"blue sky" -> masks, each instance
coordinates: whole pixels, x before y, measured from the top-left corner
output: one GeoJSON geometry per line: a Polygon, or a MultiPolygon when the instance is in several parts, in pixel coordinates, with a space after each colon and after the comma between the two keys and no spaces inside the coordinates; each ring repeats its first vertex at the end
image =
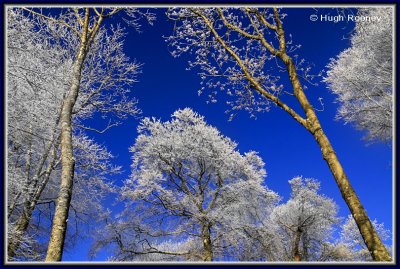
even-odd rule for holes
{"type": "MultiPolygon", "coordinates": [[[[139,99],[139,107],[143,112],[142,116],[153,116],[167,121],[174,111],[180,108],[190,107],[204,116],[208,123],[218,128],[222,133],[238,143],[238,148],[241,153],[251,150],[256,150],[266,163],[267,176],[265,185],[278,193],[286,200],[290,194],[289,180],[298,175],[318,179],[321,183],[321,192],[334,199],[340,208],[339,214],[345,218],[349,213],[319,148],[313,137],[287,114],[278,108],[273,107],[270,112],[257,115],[257,119],[251,119],[245,111],[240,112],[233,121],[228,122],[228,115],[224,113],[228,106],[222,102],[207,104],[207,94],[198,96],[197,92],[200,87],[200,79],[194,70],[186,71],[189,55],[179,58],[173,58],[168,51],[167,44],[162,37],[172,33],[173,24],[168,21],[160,8],[157,12],[157,20],[153,26],[144,25],[142,34],[128,28],[125,50],[128,56],[144,64],[142,71],[138,78],[139,82],[132,88],[132,96],[139,99]]],[[[392,229],[392,149],[390,145],[378,143],[368,145],[362,139],[363,133],[340,121],[334,120],[337,106],[332,95],[322,82],[317,86],[308,86],[306,93],[316,108],[320,108],[318,98],[323,97],[324,110],[317,113],[322,125],[336,152],[352,184],[371,218],[385,223],[386,228],[392,229]]],[[[330,59],[350,45],[348,37],[354,25],[346,22],[335,23],[318,21],[314,22],[308,18],[317,11],[309,8],[293,8],[284,10],[288,15],[284,21],[285,33],[292,34],[294,42],[303,45],[297,54],[315,65],[314,70],[316,74],[326,66],[330,59]]],[[[119,186],[130,174],[131,157],[128,148],[133,145],[137,134],[136,129],[140,120],[131,118],[122,125],[114,128],[102,135],[93,135],[97,141],[104,144],[116,157],[114,163],[123,167],[124,173],[114,178],[119,186]]],[[[82,243],[64,254],[64,260],[82,261],[87,259],[88,243],[82,243]]],[[[319,9],[318,14],[335,13],[331,10],[319,9]]],[[[110,254],[102,253],[95,260],[103,260],[110,254]]],[[[104,206],[109,208],[112,199],[108,199],[104,206]]]]}

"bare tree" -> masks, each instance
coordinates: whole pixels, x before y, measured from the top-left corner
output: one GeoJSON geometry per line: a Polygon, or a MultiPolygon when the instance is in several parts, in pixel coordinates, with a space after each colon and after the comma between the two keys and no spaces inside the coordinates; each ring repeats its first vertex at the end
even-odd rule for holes
{"type": "Polygon", "coordinates": [[[272,13],[269,9],[247,8],[174,8],[168,10],[167,15],[171,20],[175,21],[174,34],[167,38],[172,49],[172,55],[177,56],[188,51],[195,55],[195,59],[190,62],[190,67],[200,67],[203,89],[210,87],[212,102],[219,90],[226,91],[233,100],[228,102],[231,106],[232,110],[245,109],[252,113],[259,111],[268,110],[271,105],[277,106],[287,113],[298,123],[310,133],[320,147],[323,158],[329,167],[343,197],[354,218],[366,244],[374,260],[390,262],[391,258],[371,223],[368,216],[350,182],[331,144],[322,127],[314,109],[304,92],[300,77],[309,78],[309,68],[296,63],[296,57],[291,55],[296,48],[285,34],[282,19],[286,16],[274,7],[272,13]],[[279,83],[280,79],[276,66],[287,74],[293,90],[291,94],[296,98],[297,106],[284,102],[282,96],[290,90],[283,91],[283,85],[279,83]],[[298,106],[301,108],[301,112],[296,112],[298,106]]]}

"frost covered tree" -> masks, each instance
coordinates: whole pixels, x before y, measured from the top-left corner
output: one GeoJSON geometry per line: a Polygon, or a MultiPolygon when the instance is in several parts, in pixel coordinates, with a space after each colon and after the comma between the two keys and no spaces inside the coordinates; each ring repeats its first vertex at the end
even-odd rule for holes
{"type": "Polygon", "coordinates": [[[318,193],[320,186],[318,181],[311,179],[304,179],[301,177],[296,177],[289,181],[292,190],[290,199],[285,203],[275,207],[271,217],[273,223],[276,228],[277,236],[280,243],[282,256],[279,260],[304,261],[319,261],[324,253],[326,244],[330,241],[334,227],[339,221],[337,214],[338,209],[336,203],[330,199],[318,193]]]}
{"type": "Polygon", "coordinates": [[[378,140],[390,142],[392,138],[393,92],[393,27],[392,23],[393,19],[393,8],[363,8],[358,10],[358,14],[364,16],[378,16],[381,20],[372,22],[364,21],[357,22],[351,39],[351,46],[342,52],[334,59],[332,59],[328,66],[328,70],[324,80],[335,95],[340,105],[336,116],[348,123],[353,123],[358,129],[367,131],[366,139],[371,140],[378,140]]]}
{"type": "MultiPolygon", "coordinates": [[[[8,103],[7,120],[8,124],[7,141],[8,186],[7,199],[8,236],[7,255],[9,260],[32,260],[43,259],[44,248],[36,240],[41,236],[47,237],[49,233],[44,220],[46,217],[51,224],[52,217],[52,206],[55,202],[57,185],[59,185],[60,169],[59,134],[60,136],[59,117],[63,96],[68,86],[68,74],[71,67],[71,63],[65,50],[59,47],[53,38],[47,34],[51,29],[41,21],[25,16],[20,9],[8,9],[7,14],[7,71],[8,103]]],[[[71,214],[70,224],[80,228],[82,222],[87,220],[86,216],[93,216],[93,209],[99,209],[99,201],[109,187],[104,178],[105,174],[113,174],[117,170],[109,164],[108,160],[111,156],[104,148],[96,144],[82,134],[74,133],[75,153],[79,171],[76,177],[75,198],[72,202],[75,214],[71,214]]],[[[74,231],[75,236],[79,231],[74,231]]]]}
{"type": "MultiPolygon", "coordinates": [[[[35,92],[36,100],[41,98],[41,105],[55,107],[50,116],[57,119],[49,125],[41,116],[48,110],[44,109],[36,120],[42,122],[44,126],[50,126],[55,132],[54,141],[60,144],[61,167],[60,184],[53,222],[53,227],[46,260],[53,261],[61,260],[67,225],[68,212],[70,207],[74,180],[78,181],[78,177],[73,178],[75,170],[78,166],[80,156],[74,156],[82,147],[77,146],[80,141],[86,146],[96,148],[95,143],[89,139],[85,139],[84,132],[88,130],[102,133],[109,128],[119,123],[115,120],[138,113],[135,100],[128,97],[129,88],[135,80],[139,65],[130,61],[123,51],[124,31],[119,26],[107,29],[102,26],[103,20],[118,13],[123,10],[118,8],[106,9],[74,8],[62,9],[60,14],[54,15],[41,13],[45,10],[23,8],[22,12],[17,20],[17,24],[33,23],[33,30],[37,35],[30,35],[27,44],[32,38],[35,42],[32,46],[23,44],[21,48],[15,49],[18,60],[24,59],[18,54],[30,51],[29,57],[38,57],[30,61],[35,64],[28,77],[21,77],[23,74],[13,73],[22,79],[28,90],[35,92]],[[110,120],[104,130],[97,130],[84,124],[84,120],[97,113],[110,120]],[[61,56],[52,58],[51,52],[56,56],[58,51],[61,56]],[[50,82],[50,89],[59,91],[47,91],[50,82]],[[54,66],[65,69],[55,70],[54,66]],[[49,84],[40,84],[44,81],[49,84]]],[[[89,178],[97,180],[104,177],[104,172],[98,172],[103,168],[113,171],[108,163],[99,164],[95,161],[111,155],[107,152],[99,156],[86,159],[87,171],[96,166],[89,178]]],[[[152,21],[154,15],[135,9],[127,9],[125,20],[134,27],[139,28],[139,19],[143,16],[152,21]]],[[[19,120],[25,108],[29,112],[29,103],[21,102],[25,106],[20,114],[16,114],[15,121],[19,120]]],[[[23,93],[10,86],[11,92],[23,98],[23,93]]],[[[9,29],[15,36],[19,36],[18,29],[9,29]]],[[[17,69],[25,70],[21,62],[17,62],[17,69]]],[[[29,97],[25,96],[24,100],[29,102],[29,97]]],[[[96,150],[103,150],[100,146],[96,150]]],[[[12,43],[9,48],[13,48],[12,43]]]]}
{"type": "Polygon", "coordinates": [[[354,218],[366,244],[374,260],[383,261],[391,261],[390,257],[378,235],[374,229],[333,148],[321,125],[314,108],[305,94],[303,84],[300,78],[311,79],[310,70],[294,52],[297,48],[285,32],[283,24],[283,19],[286,15],[276,8],[271,9],[257,8],[172,8],[167,11],[167,16],[175,22],[174,33],[166,38],[171,48],[172,55],[176,57],[184,53],[190,53],[195,56],[189,63],[190,68],[198,68],[202,83],[201,92],[207,88],[211,90],[210,97],[212,101],[216,101],[216,97],[219,91],[225,91],[230,99],[228,103],[234,111],[244,109],[253,114],[259,111],[266,111],[272,106],[277,106],[290,115],[293,119],[310,133],[317,143],[321,150],[323,158],[329,167],[342,195],[354,218]],[[285,72],[291,84],[292,92],[288,89],[284,89],[281,83],[279,70],[285,72]],[[290,97],[296,100],[284,101],[285,93],[290,93],[290,97]],[[294,106],[293,101],[298,101],[294,106]]]}
{"type": "MultiPolygon", "coordinates": [[[[96,243],[98,248],[111,243],[115,244],[115,260],[140,260],[144,254],[157,254],[158,258],[211,261],[223,258],[228,248],[237,246],[247,227],[255,227],[261,224],[255,216],[257,207],[262,208],[266,214],[271,211],[278,198],[277,194],[267,189],[263,184],[265,175],[264,164],[260,157],[252,151],[242,155],[236,149],[236,144],[228,138],[223,136],[217,129],[207,124],[202,116],[187,108],[174,112],[172,120],[164,122],[155,119],[145,118],[138,128],[139,134],[133,147],[130,149],[133,155],[132,175],[125,183],[122,190],[123,197],[127,202],[125,211],[118,221],[111,222],[106,227],[107,234],[102,228],[102,238],[96,243]],[[175,247],[171,248],[171,241],[175,243],[175,247]]],[[[144,257],[147,261],[151,257],[144,257]]]]}
{"type": "Polygon", "coordinates": [[[33,32],[36,24],[40,23],[24,16],[20,10],[13,10],[9,9],[7,15],[7,46],[8,128],[7,138],[8,146],[8,199],[7,203],[9,232],[8,237],[8,259],[14,258],[19,247],[24,246],[19,252],[19,256],[23,255],[27,259],[39,256],[30,246],[30,242],[23,239],[34,240],[26,234],[33,212],[48,184],[59,162],[58,146],[59,140],[58,122],[62,96],[64,92],[66,81],[60,74],[68,74],[70,64],[66,61],[62,52],[47,45],[51,41],[41,34],[33,32]]]}

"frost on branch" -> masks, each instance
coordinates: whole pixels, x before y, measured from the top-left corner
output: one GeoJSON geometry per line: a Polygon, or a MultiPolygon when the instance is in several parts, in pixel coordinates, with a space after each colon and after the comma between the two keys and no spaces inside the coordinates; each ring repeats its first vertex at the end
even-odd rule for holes
{"type": "Polygon", "coordinates": [[[264,164],[260,157],[253,151],[242,156],[236,149],[236,144],[228,138],[221,135],[217,129],[207,124],[202,116],[187,108],[175,112],[172,116],[172,120],[164,122],[155,119],[145,118],[138,129],[140,134],[131,150],[133,154],[132,175],[125,183],[122,190],[127,207],[116,224],[108,224],[109,229],[118,225],[117,231],[113,230],[112,234],[128,234],[124,226],[134,231],[131,236],[121,236],[116,252],[116,258],[124,260],[139,259],[132,254],[155,252],[161,254],[166,250],[157,247],[172,239],[179,242],[188,237],[193,243],[177,251],[179,254],[163,253],[167,259],[169,255],[175,255],[177,259],[196,260],[222,259],[231,246],[237,245],[244,236],[244,227],[254,227],[262,224],[255,218],[256,213],[265,214],[270,211],[279,197],[263,185],[265,175],[264,164]],[[137,244],[141,241],[147,244],[137,244]]]}
{"type": "Polygon", "coordinates": [[[365,8],[359,10],[359,15],[370,16],[379,16],[382,20],[373,22],[363,21],[357,22],[354,32],[351,38],[351,47],[343,51],[334,59],[328,65],[329,71],[324,79],[332,91],[337,95],[337,99],[340,105],[336,116],[348,123],[353,123],[358,129],[367,131],[366,139],[371,140],[379,140],[387,142],[391,140],[392,136],[392,122],[393,106],[392,102],[393,88],[393,72],[392,68],[393,62],[392,52],[393,34],[392,28],[393,10],[390,8],[365,8]]]}
{"type": "Polygon", "coordinates": [[[318,181],[311,179],[304,179],[301,177],[296,177],[289,181],[292,191],[290,199],[284,204],[275,207],[271,218],[276,228],[276,232],[279,238],[280,252],[281,256],[279,260],[312,261],[327,260],[326,257],[330,251],[329,243],[332,238],[333,227],[339,222],[337,215],[338,209],[336,203],[332,200],[318,193],[320,186],[318,181]]]}
{"type": "MultiPolygon", "coordinates": [[[[281,78],[282,74],[286,69],[277,57],[276,52],[280,48],[280,43],[276,29],[276,19],[272,9],[256,8],[172,8],[167,11],[167,17],[175,22],[173,33],[165,38],[172,54],[175,58],[185,53],[193,55],[189,63],[189,69],[196,69],[202,81],[199,95],[207,90],[210,102],[217,102],[217,99],[225,100],[230,107],[230,119],[241,109],[248,111],[253,118],[257,112],[268,111],[274,102],[263,96],[254,87],[254,83],[258,83],[263,90],[276,97],[284,94],[281,78]],[[229,98],[217,98],[218,92],[225,92],[229,98]]],[[[294,52],[301,46],[293,44],[292,36],[288,34],[284,45],[288,54],[292,55],[298,71],[303,79],[310,82],[315,76],[310,73],[310,66],[294,52]]],[[[278,19],[283,20],[287,15],[281,12],[278,19]]]]}
{"type": "MultiPolygon", "coordinates": [[[[48,236],[60,179],[60,162],[59,139],[60,132],[59,119],[63,98],[68,90],[72,67],[72,57],[71,50],[76,49],[76,40],[66,28],[27,14],[20,9],[9,9],[7,13],[7,63],[8,131],[7,142],[8,166],[7,213],[9,229],[8,238],[9,247],[16,248],[16,255],[8,256],[9,260],[32,260],[42,259],[45,252],[43,240],[36,240],[48,236]]],[[[67,248],[82,234],[79,230],[96,219],[96,215],[101,209],[101,201],[107,193],[113,190],[107,177],[118,172],[118,168],[110,164],[111,154],[103,147],[99,145],[84,134],[82,129],[77,127],[73,134],[76,167],[74,188],[70,211],[67,248]]],[[[117,49],[111,46],[119,42],[106,42],[113,39],[108,34],[107,38],[98,51],[110,51],[109,56],[117,56],[121,53],[112,54],[117,49]]],[[[87,68],[88,79],[94,84],[98,83],[100,71],[87,68]]],[[[86,97],[99,89],[85,84],[86,97]]],[[[109,112],[117,112],[112,106],[129,103],[113,103],[103,99],[107,103],[109,112]]],[[[86,111],[74,115],[75,120],[88,117],[86,111]]],[[[121,59],[117,57],[106,66],[111,69],[121,59]]],[[[107,77],[108,83],[102,85],[121,85],[107,77]]],[[[97,100],[97,104],[101,107],[99,92],[91,101],[97,100]]],[[[118,99],[116,90],[114,97],[118,99]]],[[[101,60],[99,56],[93,59],[101,60]]]]}
{"type": "MultiPolygon", "coordinates": [[[[255,94],[250,84],[244,75],[242,69],[220,44],[213,35],[203,19],[195,15],[190,8],[168,9],[167,16],[176,22],[173,34],[165,39],[171,48],[173,57],[179,56],[183,53],[189,52],[194,55],[193,60],[189,62],[189,69],[198,68],[200,77],[202,81],[199,93],[209,90],[209,97],[211,102],[216,102],[218,91],[225,91],[229,97],[227,102],[231,108],[231,113],[235,113],[235,110],[245,109],[253,115],[257,112],[266,111],[270,108],[270,103],[258,94],[255,94]]],[[[274,57],[256,40],[243,38],[240,34],[225,27],[216,8],[195,9],[211,20],[216,30],[225,38],[228,45],[238,54],[242,56],[243,63],[264,87],[274,95],[279,95],[283,87],[279,82],[279,75],[270,71],[275,64],[274,57]]],[[[265,28],[256,21],[254,26],[248,22],[245,10],[233,9],[222,9],[227,21],[251,33],[259,30],[267,32],[265,28]]],[[[271,13],[266,16],[271,19],[271,13]]]]}
{"type": "MultiPolygon", "coordinates": [[[[313,107],[305,93],[302,84],[300,71],[306,74],[305,79],[307,80],[309,68],[302,68],[298,66],[303,62],[292,53],[282,20],[284,16],[277,8],[273,8],[272,14],[268,9],[246,8],[223,8],[187,8],[169,9],[167,13],[170,19],[176,22],[173,33],[167,40],[172,48],[172,54],[178,57],[181,53],[188,52],[193,54],[195,59],[190,65],[201,70],[204,87],[212,89],[212,99],[220,88],[233,96],[233,101],[228,101],[233,110],[244,108],[251,113],[268,109],[271,103],[281,108],[313,135],[320,148],[347,205],[352,212],[358,212],[354,215],[358,226],[363,235],[374,260],[381,261],[390,261],[391,259],[382,242],[372,226],[368,216],[353,188],[347,186],[351,185],[336,154],[323,129],[313,107]],[[279,79],[278,71],[285,71],[290,81],[290,85],[294,98],[303,111],[299,114],[292,102],[283,100],[284,96],[279,79]],[[271,62],[275,68],[270,72],[271,62]],[[373,242],[367,238],[374,238],[373,242]],[[279,69],[281,63],[283,68],[279,69]]],[[[296,253],[293,258],[298,261],[302,257],[296,253]]]]}
{"type": "Polygon", "coordinates": [[[67,79],[62,74],[68,76],[71,66],[71,62],[67,61],[63,50],[57,50],[57,44],[52,43],[50,38],[43,31],[35,32],[36,27],[44,30],[48,28],[40,22],[26,16],[19,10],[7,10],[7,103],[8,107],[7,138],[7,162],[8,178],[7,194],[8,255],[13,252],[8,260],[37,260],[42,258],[43,246],[37,242],[38,236],[42,236],[42,231],[35,228],[33,224],[28,225],[33,210],[39,199],[49,188],[54,187],[53,175],[57,174],[58,164],[57,138],[59,134],[58,123],[58,117],[67,79]]]}
{"type": "Polygon", "coordinates": [[[126,34],[125,30],[119,26],[115,27],[110,26],[110,29],[102,28],[96,37],[87,56],[83,70],[79,96],[73,112],[81,119],[91,118],[97,112],[105,119],[109,118],[113,120],[113,124],[117,124],[116,119],[124,119],[128,116],[136,115],[141,112],[137,107],[137,100],[131,96],[131,89],[133,85],[137,80],[136,78],[140,71],[141,64],[131,60],[124,52],[124,41],[126,34]]]}

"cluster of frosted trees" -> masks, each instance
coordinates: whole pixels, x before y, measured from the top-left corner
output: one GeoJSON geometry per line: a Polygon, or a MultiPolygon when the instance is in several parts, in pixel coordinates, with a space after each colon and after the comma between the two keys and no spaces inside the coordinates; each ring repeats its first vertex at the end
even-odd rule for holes
{"type": "MultiPolygon", "coordinates": [[[[252,114],[267,110],[273,105],[279,107],[310,133],[317,143],[352,214],[345,220],[339,219],[335,202],[319,193],[319,181],[297,177],[289,181],[292,191],[290,199],[283,204],[278,195],[266,187],[264,163],[256,152],[239,153],[234,142],[206,123],[203,117],[189,109],[177,110],[167,122],[146,118],[141,123],[135,144],[131,149],[133,156],[132,175],[119,189],[108,180],[121,169],[112,164],[112,154],[90,137],[92,132],[102,133],[140,112],[129,92],[140,70],[140,65],[126,56],[123,50],[125,30],[113,22],[120,20],[137,31],[145,21],[152,24],[155,15],[143,9],[127,8],[83,8],[62,9],[58,14],[37,9],[20,8],[7,10],[7,95],[8,102],[7,163],[8,180],[7,203],[7,256],[9,261],[27,261],[34,260],[61,261],[63,252],[87,233],[81,231],[105,222],[92,247],[92,254],[106,247],[112,251],[112,260],[133,261],[158,261],[162,260],[191,261],[235,260],[244,261],[297,261],[392,260],[383,242],[390,237],[382,225],[369,219],[349,181],[304,91],[300,77],[312,80],[308,67],[300,65],[290,56],[297,49],[285,34],[282,20],[286,15],[277,9],[240,8],[183,8],[166,10],[167,17],[176,22],[173,34],[167,38],[173,57],[186,53],[196,55],[189,68],[198,69],[202,82],[202,91],[211,90],[210,97],[213,102],[221,90],[227,92],[231,112],[243,109],[252,114]],[[279,72],[265,72],[276,66],[277,62],[284,65],[300,112],[286,103],[279,72]],[[102,208],[102,199],[111,193],[116,193],[125,204],[125,210],[116,217],[102,208]],[[92,117],[101,117],[105,123],[101,129],[90,125],[92,117]]],[[[352,46],[331,62],[325,80],[341,102],[338,116],[368,131],[368,138],[387,141],[391,138],[392,93],[391,22],[391,9],[360,9],[361,13],[375,13],[387,19],[366,31],[369,25],[358,24],[352,37],[352,46]],[[367,65],[367,58],[380,68],[365,68],[361,76],[358,67],[367,65]],[[376,38],[382,42],[378,49],[375,43],[376,38]],[[352,59],[361,62],[349,66],[352,59]]]]}
{"type": "MultiPolygon", "coordinates": [[[[116,219],[107,219],[107,224],[98,231],[96,242],[92,250],[93,254],[107,246],[113,254],[111,260],[120,261],[281,261],[363,261],[371,259],[351,216],[343,221],[337,215],[338,208],[334,201],[319,193],[319,182],[313,179],[294,178],[289,181],[292,192],[288,202],[282,203],[279,195],[268,189],[265,183],[266,173],[263,162],[256,152],[239,153],[234,142],[224,136],[214,127],[207,124],[202,116],[187,108],[174,112],[171,121],[162,122],[154,119],[145,118],[139,127],[139,134],[131,151],[133,155],[132,175],[124,184],[120,192],[123,200],[126,204],[125,209],[116,219]],[[340,238],[332,236],[335,231],[340,231],[340,238]]],[[[387,232],[382,226],[374,222],[374,226],[383,239],[388,239],[387,232]]]]}

